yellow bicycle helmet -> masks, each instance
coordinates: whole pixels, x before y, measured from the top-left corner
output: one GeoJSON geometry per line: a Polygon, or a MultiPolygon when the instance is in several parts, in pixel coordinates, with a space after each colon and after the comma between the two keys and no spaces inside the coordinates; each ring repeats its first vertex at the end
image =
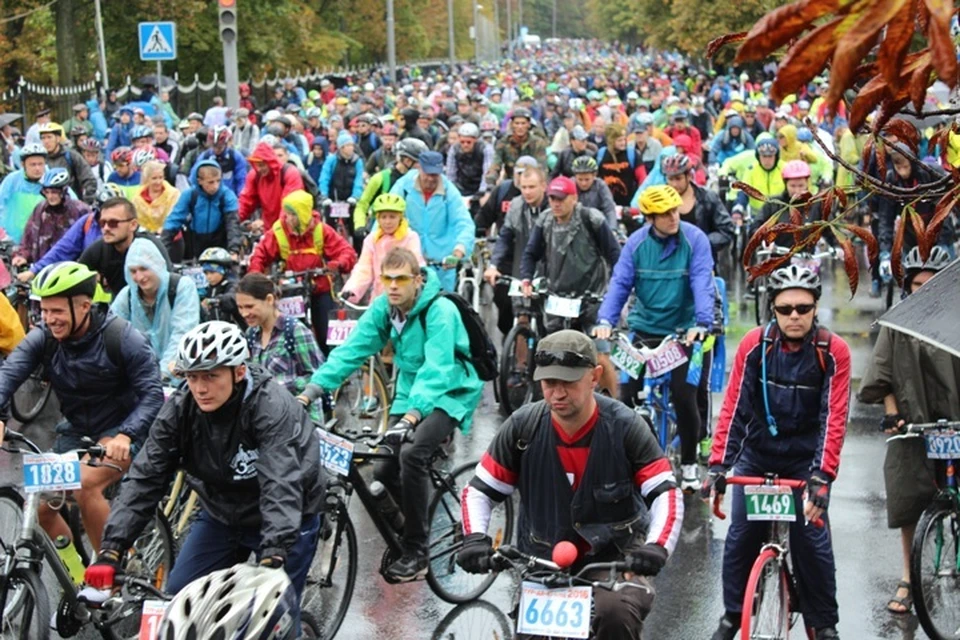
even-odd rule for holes
{"type": "Polygon", "coordinates": [[[642,213],[646,215],[659,215],[667,213],[678,207],[682,204],[682,200],[680,196],[672,186],[666,185],[659,185],[649,187],[642,192],[639,202],[639,207],[642,213]]]}
{"type": "Polygon", "coordinates": [[[59,124],[55,122],[49,122],[42,125],[38,128],[38,134],[41,135],[47,133],[51,133],[56,135],[60,138],[64,138],[64,132],[63,127],[59,124]]]}
{"type": "Polygon", "coordinates": [[[396,212],[404,215],[406,207],[405,200],[400,195],[389,193],[385,193],[378,196],[372,203],[372,210],[375,215],[383,211],[396,212]]]}

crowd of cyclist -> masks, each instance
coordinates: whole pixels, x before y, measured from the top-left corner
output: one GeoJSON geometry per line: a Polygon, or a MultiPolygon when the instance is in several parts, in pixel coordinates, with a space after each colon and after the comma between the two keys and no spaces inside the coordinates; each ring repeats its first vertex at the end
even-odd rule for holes
{"type": "MultiPolygon", "coordinates": [[[[825,79],[775,105],[767,75],[702,72],[677,56],[576,41],[553,44],[493,67],[403,71],[394,84],[378,72],[307,90],[288,81],[265,106],[241,86],[241,108],[230,111],[218,99],[207,112],[177,117],[165,92],[147,88],[134,106],[94,100],[76,105],[69,123],[58,125],[44,108],[22,138],[5,125],[0,220],[15,249],[10,266],[40,300],[43,323],[10,349],[0,374],[1,405],[40,363],[47,369],[63,413],[54,450],[70,452],[85,435],[101,441],[126,475],[125,488],[111,506],[101,494],[121,473],[85,467],[77,500],[99,560],[87,570],[89,584],[109,587],[124,553],[149,520],[173,470],[186,469],[203,511],[183,547],[167,587],[197,597],[186,585],[253,552],[264,567],[286,569],[295,597],[275,600],[297,620],[297,604],[319,536],[323,477],[312,420],[320,420],[318,404],[371,356],[386,349],[397,376],[390,433],[401,433],[398,464],[376,470],[403,506],[405,554],[386,570],[395,581],[417,580],[427,572],[427,466],[431,453],[457,430],[468,433],[484,387],[473,338],[449,292],[480,237],[493,246],[484,276],[493,287],[500,332],[528,319],[508,291],[513,278],[526,298],[540,276],[552,294],[585,300],[570,332],[548,316],[534,357],[545,400],[518,411],[500,429],[463,496],[465,542],[458,561],[466,571],[488,571],[493,546],[485,531],[492,505],[521,489],[520,549],[543,556],[558,540],[574,541],[585,560],[625,557],[635,564],[623,580],[639,583],[635,602],[597,602],[597,638],[636,638],[653,602],[649,582],[675,549],[683,514],[682,493],[722,491],[725,472],[753,475],[771,472],[808,481],[804,510],[810,520],[826,516],[831,483],[836,479],[848,410],[850,352],[844,340],[816,323],[820,276],[805,266],[786,266],[769,277],[774,321],[747,333],[737,349],[705,476],[696,459],[710,420],[707,375],[690,385],[684,365],[671,382],[681,442],[676,478],[652,432],[633,410],[637,383],[622,384],[608,354],[617,329],[648,347],[679,331],[685,353],[724,325],[715,274],[736,250],[734,239],[829,185],[853,186],[853,176],[830,155],[857,165],[865,139],[824,108],[825,79]],[[309,327],[279,308],[283,272],[309,273],[309,327]],[[370,304],[344,345],[327,346],[327,321],[340,299],[370,304]],[[718,186],[717,176],[746,182],[767,200],[718,186]],[[203,282],[178,272],[183,262],[200,265],[203,282]]],[[[834,563],[829,534],[797,522],[795,545],[805,618],[820,640],[839,637],[834,563]]],[[[934,149],[926,130],[907,140],[888,136],[886,177],[875,157],[862,170],[897,185],[923,185],[944,174],[943,163],[960,164],[951,144],[934,149]]],[[[758,529],[736,508],[724,555],[724,616],[714,639],[735,637],[748,570],[759,546],[758,529]]],[[[871,225],[882,247],[873,275],[875,294],[888,274],[894,231],[903,203],[873,195],[864,199],[856,223],[871,225]]],[[[904,249],[908,280],[943,269],[955,253],[952,215],[925,263],[908,232],[904,249]]],[[[55,510],[43,506],[41,522],[51,536],[72,534],[55,510]]],[[[198,624],[174,606],[169,625],[198,624]]],[[[920,200],[914,208],[926,221],[936,203],[920,200]]]]}

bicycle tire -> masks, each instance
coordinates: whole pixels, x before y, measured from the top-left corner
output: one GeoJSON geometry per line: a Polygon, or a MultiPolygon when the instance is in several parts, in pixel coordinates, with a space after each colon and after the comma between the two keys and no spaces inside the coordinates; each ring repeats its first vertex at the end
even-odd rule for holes
{"type": "Polygon", "coordinates": [[[891,278],[889,282],[884,283],[885,303],[885,309],[889,309],[893,306],[894,302],[894,294],[896,286],[895,281],[891,278]]]}
{"type": "MultiPolygon", "coordinates": [[[[463,540],[461,500],[462,490],[473,476],[477,461],[462,464],[444,476],[446,485],[435,492],[428,507],[430,561],[427,576],[427,581],[433,592],[444,601],[454,604],[469,602],[478,598],[488,589],[496,578],[497,574],[478,575],[465,572],[456,564],[456,556],[463,540]],[[452,588],[453,582],[464,580],[469,584],[466,590],[452,588]]],[[[491,523],[495,522],[498,516],[502,520],[488,529],[495,548],[511,542],[514,528],[514,505],[510,498],[493,508],[491,523]]]]}
{"type": "Polygon", "coordinates": [[[48,402],[52,391],[52,386],[49,381],[43,381],[41,367],[38,367],[16,391],[11,399],[11,412],[14,418],[24,424],[28,423],[37,418],[48,402]]]}
{"type": "Polygon", "coordinates": [[[348,429],[358,429],[362,432],[363,428],[368,427],[374,432],[384,434],[388,428],[389,412],[391,401],[386,383],[376,366],[370,375],[370,367],[368,362],[350,376],[336,391],[333,396],[334,406],[333,412],[339,424],[348,429]],[[369,375],[377,405],[373,411],[364,411],[361,405],[365,399],[363,376],[369,375]]]}
{"type": "Polygon", "coordinates": [[[769,548],[761,551],[754,563],[747,582],[744,598],[741,622],[741,632],[740,636],[742,640],[753,640],[760,637],[766,640],[784,640],[788,637],[790,617],[787,578],[777,554],[774,550],[769,548]],[[774,626],[770,629],[762,626],[762,631],[755,628],[766,623],[763,606],[773,604],[764,594],[764,587],[770,584],[771,577],[776,581],[776,595],[779,600],[780,615],[775,617],[774,626]],[[773,577],[770,572],[777,572],[773,577]]]}
{"type": "Polygon", "coordinates": [[[359,559],[357,535],[346,505],[341,500],[336,509],[328,511],[325,517],[329,520],[335,520],[329,540],[320,539],[317,550],[308,573],[300,610],[309,614],[320,631],[320,637],[329,640],[335,636],[343,622],[349,608],[355,585],[359,559]],[[325,548],[331,548],[333,554],[330,577],[331,586],[323,586],[327,577],[323,575],[323,553],[325,548]],[[337,599],[332,596],[334,588],[342,579],[342,593],[337,604],[337,599]],[[333,547],[326,547],[332,543],[333,547]],[[337,607],[330,606],[336,603],[337,607]]]}
{"type": "MultiPolygon", "coordinates": [[[[10,487],[2,487],[0,491],[0,554],[7,555],[12,552],[12,547],[19,537],[23,521],[23,501],[22,496],[10,487]]],[[[8,615],[15,615],[19,607],[22,603],[22,599],[16,599],[12,601],[6,598],[0,607],[3,619],[8,615]]]]}
{"type": "Polygon", "coordinates": [[[514,637],[514,624],[498,607],[484,600],[477,601],[456,606],[442,619],[432,635],[432,640],[461,640],[475,638],[479,640],[506,640],[514,637]],[[480,614],[478,622],[476,614],[480,614]],[[469,614],[469,619],[464,618],[469,614]]]}
{"type": "Polygon", "coordinates": [[[301,638],[308,640],[324,638],[324,640],[327,636],[322,635],[321,628],[315,619],[307,612],[301,611],[300,616],[301,638]]]}
{"type": "Polygon", "coordinates": [[[50,607],[48,595],[39,574],[31,569],[23,567],[16,567],[12,571],[0,596],[0,610],[4,611],[3,619],[0,623],[0,636],[6,640],[48,640],[50,636],[50,607]],[[19,592],[15,597],[20,603],[14,612],[6,613],[7,603],[11,589],[19,592]]]}
{"type": "Polygon", "coordinates": [[[755,300],[755,318],[758,326],[765,326],[770,320],[770,308],[769,293],[765,281],[762,285],[758,285],[755,300]]]}
{"type": "Polygon", "coordinates": [[[924,510],[917,525],[910,556],[910,575],[916,613],[922,628],[934,640],[952,640],[958,637],[956,631],[960,626],[960,590],[956,586],[959,572],[957,564],[960,551],[960,517],[953,501],[938,500],[924,510]],[[944,553],[947,561],[953,565],[949,570],[943,569],[944,553]],[[952,603],[941,603],[945,595],[949,597],[952,592],[952,603]],[[933,575],[925,575],[925,568],[934,568],[933,575]],[[952,623],[943,624],[943,616],[948,616],[952,623]],[[925,551],[932,551],[931,557],[925,551]],[[948,627],[950,631],[940,631],[948,627]]]}
{"type": "Polygon", "coordinates": [[[508,333],[503,343],[498,379],[499,393],[501,411],[507,416],[511,414],[521,406],[532,401],[535,395],[535,388],[536,384],[533,379],[534,363],[534,352],[539,339],[533,329],[526,325],[516,324],[508,333]],[[521,368],[516,361],[516,345],[518,339],[524,339],[528,346],[528,354],[527,361],[521,368]],[[520,377],[520,384],[512,386],[508,384],[510,377],[515,371],[520,377]]]}

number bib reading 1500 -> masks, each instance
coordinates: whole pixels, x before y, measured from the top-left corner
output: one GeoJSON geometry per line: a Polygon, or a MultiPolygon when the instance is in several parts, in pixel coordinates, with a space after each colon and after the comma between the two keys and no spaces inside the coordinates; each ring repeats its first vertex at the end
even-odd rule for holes
{"type": "Polygon", "coordinates": [[[548,589],[538,583],[523,581],[521,589],[517,632],[537,636],[572,638],[589,638],[592,600],[592,589],[588,586],[582,586],[558,589],[548,589]]]}
{"type": "Polygon", "coordinates": [[[796,520],[796,507],[793,493],[790,487],[761,485],[763,486],[745,486],[744,491],[746,503],[746,513],[748,521],[786,521],[791,522],[796,520]]]}
{"type": "Polygon", "coordinates": [[[24,492],[30,493],[81,489],[80,463],[76,453],[56,454],[52,452],[42,454],[29,454],[23,455],[24,480],[24,492]]]}

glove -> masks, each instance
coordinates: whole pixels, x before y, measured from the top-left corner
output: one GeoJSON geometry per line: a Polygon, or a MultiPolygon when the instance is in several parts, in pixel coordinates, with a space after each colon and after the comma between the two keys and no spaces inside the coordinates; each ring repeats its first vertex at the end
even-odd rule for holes
{"type": "Polygon", "coordinates": [[[891,257],[890,253],[885,251],[881,253],[879,257],[880,261],[879,268],[879,273],[881,277],[885,282],[889,282],[892,275],[891,257]]]}
{"type": "Polygon", "coordinates": [[[354,295],[355,294],[351,291],[347,290],[342,290],[339,295],[340,298],[344,300],[348,300],[349,301],[354,295]]]}
{"type": "Polygon", "coordinates": [[[443,259],[443,266],[446,268],[450,268],[455,267],[459,264],[460,260],[456,255],[449,255],[443,259]]]}
{"type": "Polygon", "coordinates": [[[329,198],[324,198],[321,203],[321,207],[326,208],[330,207],[333,203],[333,201],[329,198]]]}
{"type": "Polygon", "coordinates": [[[811,477],[807,483],[807,500],[816,507],[825,511],[827,510],[829,503],[829,493],[831,480],[816,471],[811,477]]]}
{"type": "Polygon", "coordinates": [[[86,570],[84,576],[84,582],[90,586],[99,589],[105,589],[113,586],[117,575],[122,575],[122,571],[119,552],[114,550],[103,550],[98,556],[96,562],[89,566],[86,570]]]}
{"type": "Polygon", "coordinates": [[[712,466],[709,470],[706,478],[701,487],[701,496],[704,500],[708,500],[714,490],[717,495],[724,495],[726,490],[726,470],[719,466],[712,466]]]}
{"type": "Polygon", "coordinates": [[[334,273],[339,273],[341,270],[341,266],[338,262],[334,261],[329,261],[326,265],[327,270],[334,273]]]}
{"type": "Polygon", "coordinates": [[[385,442],[396,445],[401,444],[406,438],[409,432],[414,429],[413,423],[408,420],[403,418],[385,432],[383,438],[385,442]]]}
{"type": "Polygon", "coordinates": [[[471,533],[465,537],[463,545],[457,556],[457,564],[468,573],[487,573],[491,570],[490,560],[494,552],[491,538],[483,533],[471,533]]]}
{"type": "Polygon", "coordinates": [[[276,569],[283,569],[285,562],[284,558],[276,555],[270,555],[262,558],[259,563],[259,566],[267,568],[276,569]]]}
{"type": "Polygon", "coordinates": [[[880,424],[880,430],[885,431],[899,429],[901,421],[905,421],[905,419],[902,415],[898,414],[889,414],[885,415],[880,424]]]}
{"type": "Polygon", "coordinates": [[[664,566],[668,556],[668,552],[663,546],[653,543],[647,543],[634,553],[627,557],[627,561],[631,568],[631,571],[639,575],[648,576],[656,576],[664,566]]]}

